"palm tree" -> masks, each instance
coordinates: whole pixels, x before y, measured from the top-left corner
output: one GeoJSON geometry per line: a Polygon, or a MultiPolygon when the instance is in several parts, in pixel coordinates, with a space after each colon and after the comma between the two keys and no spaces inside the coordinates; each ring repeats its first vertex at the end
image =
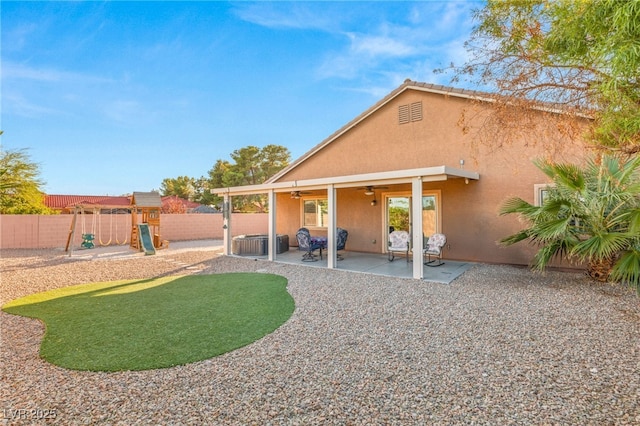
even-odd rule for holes
{"type": "Polygon", "coordinates": [[[549,186],[547,196],[541,206],[535,206],[517,197],[507,200],[501,208],[500,215],[516,213],[529,223],[529,227],[501,240],[502,245],[509,245],[526,240],[541,246],[534,259],[532,269],[543,271],[552,259],[558,257],[573,263],[586,263],[588,276],[601,281],[612,280],[629,283],[640,292],[640,156],[623,159],[608,154],[598,158],[588,161],[584,168],[576,165],[537,161],[535,165],[552,180],[553,184],[549,186]]]}

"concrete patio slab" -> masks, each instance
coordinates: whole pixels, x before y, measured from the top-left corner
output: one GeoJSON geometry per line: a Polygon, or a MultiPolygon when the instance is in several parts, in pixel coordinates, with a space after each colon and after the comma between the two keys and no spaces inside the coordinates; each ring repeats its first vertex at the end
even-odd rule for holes
{"type": "MultiPolygon", "coordinates": [[[[404,278],[413,278],[413,265],[404,258],[397,258],[390,263],[386,255],[380,254],[353,252],[345,252],[341,254],[345,259],[338,261],[336,269],[380,275],[404,278]]],[[[443,265],[434,267],[424,265],[423,279],[427,281],[449,284],[471,267],[473,263],[448,260],[445,259],[443,265]]],[[[294,248],[286,252],[276,255],[275,262],[304,265],[312,267],[327,268],[327,256],[312,262],[302,262],[302,252],[294,248]]],[[[267,256],[239,256],[266,260],[267,256]]]]}

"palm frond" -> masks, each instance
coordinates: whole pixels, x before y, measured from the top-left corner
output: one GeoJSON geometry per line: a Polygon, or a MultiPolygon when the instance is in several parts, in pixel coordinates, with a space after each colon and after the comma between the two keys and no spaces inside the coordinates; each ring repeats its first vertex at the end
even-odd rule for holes
{"type": "Polygon", "coordinates": [[[575,213],[574,211],[575,209],[571,201],[565,198],[561,197],[550,197],[544,204],[544,205],[540,207],[541,211],[540,213],[546,215],[550,219],[554,219],[560,217],[566,217],[575,213]]]}
{"type": "Polygon", "coordinates": [[[637,199],[639,193],[640,195],[640,178],[636,181],[628,183],[624,190],[634,196],[636,202],[640,201],[640,200],[637,199]]]}
{"type": "Polygon", "coordinates": [[[534,206],[518,197],[512,197],[514,198],[507,199],[502,205],[499,210],[500,215],[512,214],[513,213],[522,214],[526,216],[529,214],[534,212],[538,207],[534,206]]]}
{"type": "Polygon", "coordinates": [[[616,175],[616,177],[621,184],[626,184],[630,181],[634,180],[634,177],[637,177],[638,170],[640,169],[640,156],[637,156],[625,162],[622,167],[616,175]]]}
{"type": "Polygon", "coordinates": [[[555,175],[553,178],[557,185],[561,186],[573,191],[582,192],[585,188],[585,177],[582,170],[577,165],[571,164],[558,164],[554,166],[555,175]]]}
{"type": "Polygon", "coordinates": [[[606,218],[606,227],[611,230],[620,232],[627,231],[631,233],[640,234],[640,207],[635,209],[623,209],[610,213],[606,218]]]}
{"type": "Polygon", "coordinates": [[[570,217],[561,218],[550,220],[535,224],[533,228],[532,234],[535,234],[537,240],[544,241],[544,242],[562,238],[568,234],[568,229],[571,225],[572,221],[570,217]]]}
{"type": "Polygon", "coordinates": [[[623,282],[636,289],[636,290],[640,295],[640,250],[635,249],[624,253],[615,264],[611,272],[610,276],[613,280],[623,282]]]}
{"type": "Polygon", "coordinates": [[[629,248],[629,235],[625,233],[618,233],[608,232],[610,233],[596,234],[572,247],[570,254],[582,260],[595,259],[609,259],[614,257],[619,253],[629,248]]]}
{"type": "Polygon", "coordinates": [[[554,258],[563,258],[568,259],[568,248],[565,241],[557,240],[542,247],[536,254],[533,261],[532,269],[538,271],[543,271],[554,258]]]}
{"type": "Polygon", "coordinates": [[[525,229],[517,233],[504,238],[499,241],[500,244],[506,246],[512,245],[519,242],[529,239],[530,237],[529,231],[525,229]]]}
{"type": "Polygon", "coordinates": [[[640,235],[640,208],[636,208],[628,212],[628,231],[633,234],[640,235]]]}

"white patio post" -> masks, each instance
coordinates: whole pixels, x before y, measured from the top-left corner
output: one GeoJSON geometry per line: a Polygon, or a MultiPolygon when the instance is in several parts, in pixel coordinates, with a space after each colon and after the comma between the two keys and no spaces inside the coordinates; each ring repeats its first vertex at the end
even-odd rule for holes
{"type": "Polygon", "coordinates": [[[268,217],[268,260],[274,261],[276,257],[277,245],[276,222],[276,198],[275,193],[273,189],[271,189],[268,194],[268,204],[269,208],[268,217]]]}
{"type": "Polygon", "coordinates": [[[413,267],[413,278],[418,279],[424,278],[423,259],[422,251],[423,247],[423,235],[422,231],[423,227],[422,206],[422,177],[414,177],[412,180],[412,216],[413,220],[412,227],[413,267]]]}
{"type": "Polygon", "coordinates": [[[232,209],[231,198],[229,194],[225,193],[223,197],[223,255],[231,255],[231,213],[232,209]]]}
{"type": "Polygon", "coordinates": [[[337,263],[336,238],[336,191],[333,184],[329,184],[327,187],[328,213],[327,234],[327,267],[331,269],[335,268],[337,263]]]}

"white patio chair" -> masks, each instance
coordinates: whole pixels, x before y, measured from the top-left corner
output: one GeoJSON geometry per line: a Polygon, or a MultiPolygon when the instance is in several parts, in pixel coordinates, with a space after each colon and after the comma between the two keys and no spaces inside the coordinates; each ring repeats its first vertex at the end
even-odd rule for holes
{"type": "Polygon", "coordinates": [[[443,265],[442,258],[442,250],[446,243],[446,235],[437,233],[430,236],[428,240],[423,251],[423,256],[427,256],[427,260],[424,264],[427,266],[431,266],[434,267],[443,265]],[[432,261],[432,255],[434,258],[432,261]]]}
{"type": "Polygon", "coordinates": [[[406,231],[394,231],[389,234],[388,259],[390,262],[394,260],[396,254],[403,254],[406,256],[407,262],[409,262],[410,242],[410,234],[406,231]]]}

